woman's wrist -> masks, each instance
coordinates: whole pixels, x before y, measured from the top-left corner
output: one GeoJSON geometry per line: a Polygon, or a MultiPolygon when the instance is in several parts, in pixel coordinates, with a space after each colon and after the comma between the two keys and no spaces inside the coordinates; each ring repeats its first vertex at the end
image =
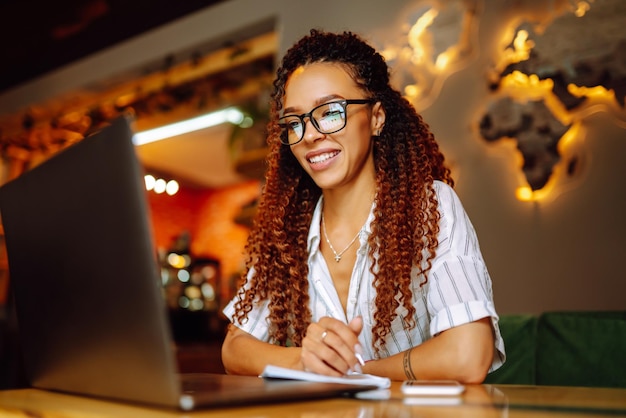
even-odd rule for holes
{"type": "Polygon", "coordinates": [[[366,360],[365,359],[364,364],[362,367],[362,372],[366,374],[376,374],[372,372],[372,369],[376,367],[375,366],[376,360],[370,359],[371,360],[366,360]]]}

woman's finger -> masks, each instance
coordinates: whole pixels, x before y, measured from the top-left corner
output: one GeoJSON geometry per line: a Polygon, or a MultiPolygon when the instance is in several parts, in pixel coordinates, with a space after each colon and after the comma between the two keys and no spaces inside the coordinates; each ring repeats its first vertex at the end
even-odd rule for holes
{"type": "Polygon", "coordinates": [[[326,341],[333,336],[327,331],[323,342],[320,333],[318,339],[312,336],[308,336],[303,340],[301,354],[301,360],[305,370],[327,375],[337,376],[341,376],[345,374],[349,367],[345,361],[341,357],[326,341]]]}
{"type": "MultiPolygon", "coordinates": [[[[353,329],[342,322],[331,318],[324,318],[318,323],[309,324],[302,348],[306,349],[306,353],[302,357],[303,365],[307,368],[319,373],[327,373],[329,368],[342,375],[350,371],[360,371],[361,360],[357,357],[360,355],[358,341],[353,329]],[[322,361],[323,365],[318,362],[322,361]]],[[[360,328],[358,325],[354,328],[360,328]]]]}

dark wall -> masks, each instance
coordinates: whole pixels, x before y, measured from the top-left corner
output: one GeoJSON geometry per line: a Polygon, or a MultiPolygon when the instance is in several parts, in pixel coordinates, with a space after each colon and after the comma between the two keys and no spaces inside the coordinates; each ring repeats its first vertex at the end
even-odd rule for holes
{"type": "Polygon", "coordinates": [[[62,0],[47,2],[31,0],[0,0],[0,85],[0,92],[18,84],[29,81],[40,75],[97,51],[198,10],[221,2],[225,0],[62,0]]]}

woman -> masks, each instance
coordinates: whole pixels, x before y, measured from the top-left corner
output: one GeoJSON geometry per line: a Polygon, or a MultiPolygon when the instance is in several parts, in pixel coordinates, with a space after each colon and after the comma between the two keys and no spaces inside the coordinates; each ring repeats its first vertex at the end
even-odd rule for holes
{"type": "Polygon", "coordinates": [[[504,360],[504,346],[499,332],[489,278],[474,231],[452,187],[453,180],[430,130],[407,100],[390,86],[389,70],[382,56],[356,35],[348,32],[336,34],[313,30],[286,53],[275,79],[268,139],[269,151],[265,188],[259,204],[258,213],[248,241],[245,282],[223,313],[232,321],[221,351],[227,373],[258,375],[267,364],[337,376],[352,372],[370,373],[395,379],[453,379],[467,383],[481,383],[489,370],[499,367],[504,360]]]}

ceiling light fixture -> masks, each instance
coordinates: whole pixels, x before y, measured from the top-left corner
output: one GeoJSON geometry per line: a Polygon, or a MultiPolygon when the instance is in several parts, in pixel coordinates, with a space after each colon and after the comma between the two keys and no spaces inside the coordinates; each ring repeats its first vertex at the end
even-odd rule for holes
{"type": "Polygon", "coordinates": [[[176,136],[228,122],[233,124],[238,125],[245,120],[245,116],[240,110],[234,107],[224,109],[186,120],[141,132],[136,133],[133,138],[133,143],[137,146],[167,138],[176,136]]]}

